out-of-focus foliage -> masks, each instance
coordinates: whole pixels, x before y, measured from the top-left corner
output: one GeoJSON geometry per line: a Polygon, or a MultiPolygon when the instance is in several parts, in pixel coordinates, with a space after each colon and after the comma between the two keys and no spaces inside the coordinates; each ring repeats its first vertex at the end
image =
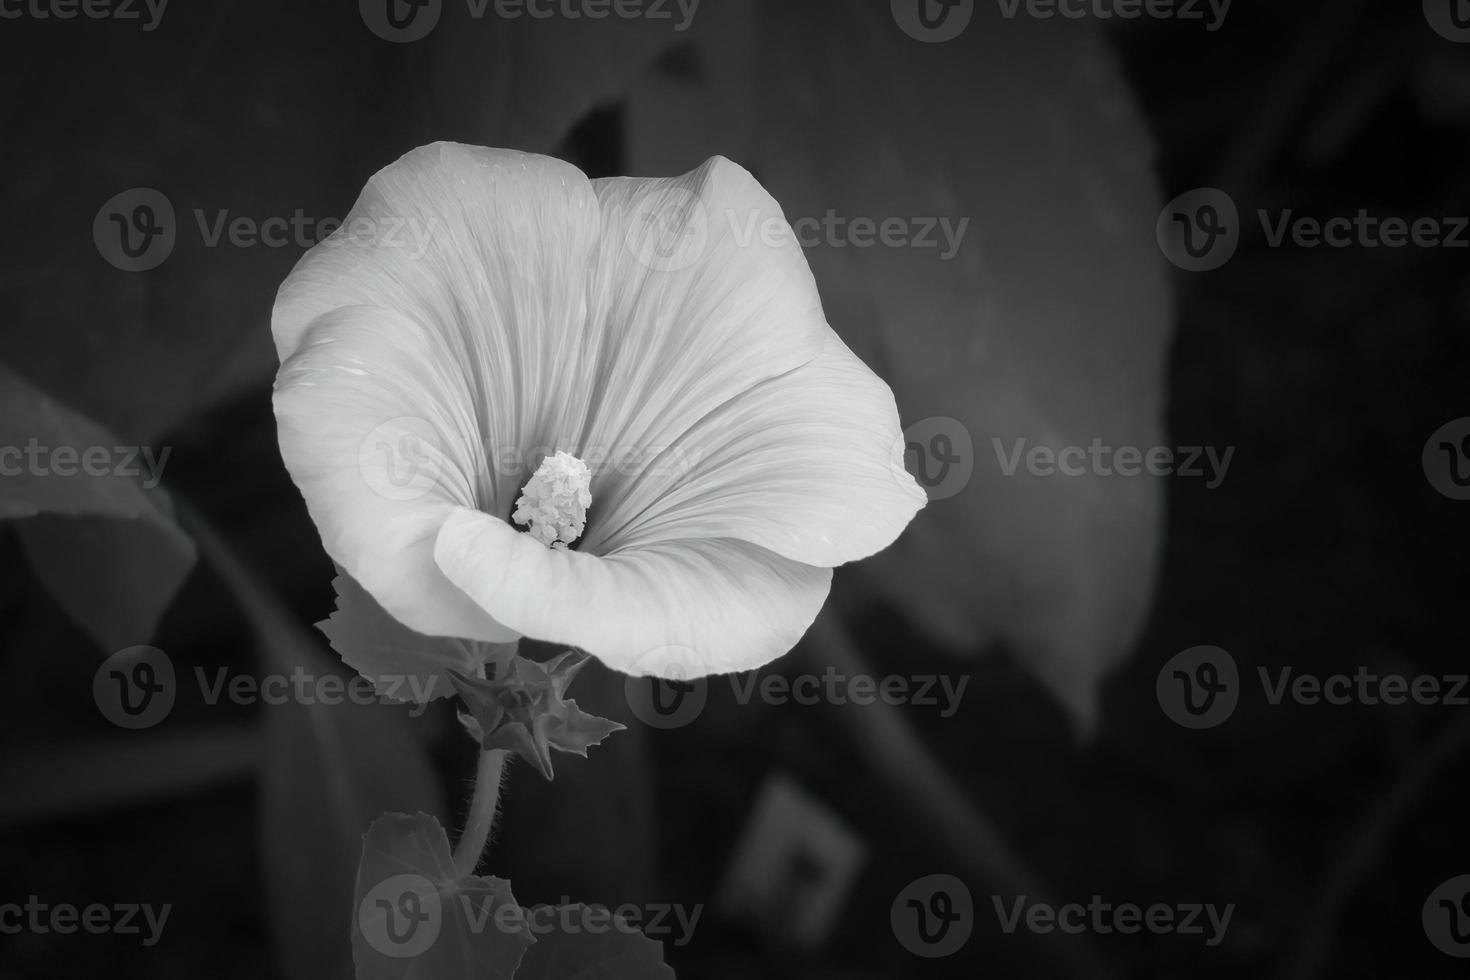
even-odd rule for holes
{"type": "Polygon", "coordinates": [[[0,519],[21,519],[17,531],[33,569],[59,603],[105,650],[145,643],[195,561],[194,545],[175,523],[172,505],[157,479],[167,461],[150,447],[128,446],[102,426],[72,410],[0,364],[0,446],[7,447],[0,484],[0,519]]]}
{"type": "Polygon", "coordinates": [[[394,44],[377,38],[360,20],[355,3],[301,4],[283,0],[226,0],[207,5],[172,4],[156,29],[120,44],[117,25],[80,19],[25,22],[0,34],[0,76],[19,92],[33,79],[46,77],[50,99],[12,99],[0,114],[7,156],[45,155],[45,166],[22,166],[0,189],[0,202],[13,230],[0,241],[0,302],[11,315],[4,360],[47,390],[128,438],[155,438],[205,408],[268,383],[276,367],[268,324],[276,288],[304,249],[348,213],[354,193],[372,173],[416,145],[441,138],[548,152],[585,111],[612,98],[673,33],[664,23],[622,19],[576,21],[472,17],[466,4],[447,4],[437,29],[418,43],[394,44]],[[166,260],[146,272],[126,272],[105,261],[90,232],[101,208],[118,194],[140,186],[157,190],[172,204],[175,241],[166,260]],[[89,83],[60,88],[46,69],[56,63],[87,63],[89,83]],[[100,98],[94,79],[117,79],[100,98]],[[231,229],[240,218],[249,223],[243,235],[231,229]],[[268,219],[287,220],[264,234],[268,219]]]}
{"type": "MultiPolygon", "coordinates": [[[[1165,265],[1154,241],[1153,219],[1161,202],[1151,167],[1152,147],[1124,78],[1096,24],[1004,17],[996,6],[976,3],[973,21],[957,39],[923,44],[894,27],[888,3],[774,1],[705,11],[689,47],[640,84],[631,100],[632,166],[638,172],[678,172],[717,152],[751,166],[811,243],[807,251],[833,328],[892,385],[906,426],[938,416],[958,422],[952,445],[974,473],[957,491],[951,480],[891,549],[860,568],[926,632],[957,653],[973,655],[992,643],[1008,647],[1089,729],[1095,717],[1097,684],[1135,642],[1152,594],[1162,515],[1162,480],[1151,476],[1029,476],[1024,464],[1007,476],[1000,460],[1017,446],[1156,446],[1163,443],[1164,362],[1171,320],[1165,265]],[[888,246],[848,231],[857,218],[880,224],[891,217],[904,221],[908,245],[888,246]],[[846,223],[825,231],[829,214],[846,223]]],[[[913,430],[926,450],[929,428],[913,430]]]]}

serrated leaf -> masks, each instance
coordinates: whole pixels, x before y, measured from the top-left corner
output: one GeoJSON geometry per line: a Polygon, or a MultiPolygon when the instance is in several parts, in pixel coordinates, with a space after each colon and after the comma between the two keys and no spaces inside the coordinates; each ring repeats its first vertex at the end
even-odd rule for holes
{"type": "Polygon", "coordinates": [[[335,611],[318,625],[345,664],[373,682],[379,693],[394,700],[422,702],[453,696],[455,688],[450,675],[454,671],[477,677],[487,663],[513,654],[515,644],[493,644],[455,638],[426,636],[407,627],[390,615],[361,585],[339,568],[333,583],[337,596],[335,611]]]}
{"type": "Polygon", "coordinates": [[[17,534],[37,575],[62,607],[107,651],[146,642],[195,563],[195,545],[175,522],[172,505],[156,478],[166,457],[146,456],[153,471],[149,476],[140,447],[128,447],[110,431],[63,404],[7,368],[0,366],[0,448],[7,471],[0,478],[0,518],[20,518],[17,534]],[[94,453],[91,466],[83,466],[88,452],[94,453]]]}
{"type": "Polygon", "coordinates": [[[574,701],[563,698],[572,679],[586,665],[589,656],[579,651],[567,651],[541,663],[516,655],[498,664],[490,677],[482,678],[453,672],[452,679],[469,710],[465,726],[484,748],[509,750],[532,764],[548,780],[554,778],[551,749],[587,756],[586,749],[625,727],[621,724],[583,712],[574,701]]]}
{"type": "Polygon", "coordinates": [[[577,905],[535,908],[529,912],[538,926],[536,944],[526,953],[516,974],[517,980],[672,980],[675,973],[663,961],[663,944],[645,936],[630,923],[616,917],[605,907],[577,905]],[[543,932],[540,927],[548,921],[555,923],[555,928],[543,932]]]}
{"type": "Polygon", "coordinates": [[[429,815],[393,813],[377,819],[364,837],[355,895],[352,947],[357,980],[510,980],[535,939],[511,892],[509,882],[493,877],[457,876],[447,836],[438,821],[429,815]]]}

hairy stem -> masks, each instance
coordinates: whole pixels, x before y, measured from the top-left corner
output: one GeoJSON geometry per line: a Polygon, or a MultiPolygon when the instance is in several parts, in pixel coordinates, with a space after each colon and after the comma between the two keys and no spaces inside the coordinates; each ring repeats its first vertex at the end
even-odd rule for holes
{"type": "Polygon", "coordinates": [[[487,845],[498,809],[499,796],[507,754],[506,750],[490,750],[482,753],[478,767],[473,798],[464,829],[454,850],[453,861],[457,876],[463,878],[474,874],[487,845]]]}

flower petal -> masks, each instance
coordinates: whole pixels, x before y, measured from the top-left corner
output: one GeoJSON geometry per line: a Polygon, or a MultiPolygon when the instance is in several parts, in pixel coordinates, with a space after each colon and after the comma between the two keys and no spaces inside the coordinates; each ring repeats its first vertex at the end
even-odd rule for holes
{"type": "Polygon", "coordinates": [[[442,347],[429,341],[427,328],[396,312],[369,307],[346,307],[321,315],[301,338],[278,375],[274,399],[282,458],[302,493],[328,555],[400,622],[421,633],[495,642],[511,640],[517,635],[492,619],[446,579],[433,561],[433,542],[443,521],[459,506],[474,506],[477,482],[485,466],[468,379],[460,365],[438,354],[442,347]]]}
{"type": "Polygon", "coordinates": [[[587,285],[602,216],[590,184],[577,168],[546,156],[439,142],[413,150],[372,177],[340,229],[306,255],[283,284],[273,313],[273,333],[283,362],[296,351],[310,325],[321,315],[346,306],[374,306],[399,312],[425,327],[425,343],[461,364],[483,443],[496,452],[496,465],[477,502],[489,512],[508,514],[520,485],[538,460],[526,458],[534,448],[561,438],[566,413],[581,422],[580,352],[588,346],[587,285]]]}
{"type": "Polygon", "coordinates": [[[831,570],[794,563],[746,542],[714,539],[664,542],[603,557],[573,550],[552,550],[496,518],[470,509],[457,509],[444,524],[435,546],[435,558],[445,575],[496,620],[537,639],[579,646],[623,673],[681,679],[756,668],[789,651],[810,625],[829,592],[831,570]]]}
{"type": "Polygon", "coordinates": [[[830,567],[869,556],[891,544],[926,501],[926,495],[904,467],[904,440],[892,393],[834,334],[813,362],[754,387],[703,418],[678,440],[630,495],[628,510],[638,515],[624,528],[607,528],[621,547],[640,547],[653,542],[692,537],[729,537],[751,542],[794,561],[830,567]]]}
{"type": "Polygon", "coordinates": [[[635,486],[647,476],[644,467],[626,460],[652,460],[710,413],[743,394],[817,357],[829,333],[811,271],[778,205],[747,171],[717,156],[683,177],[664,179],[611,178],[592,181],[603,211],[603,231],[589,302],[594,346],[585,351],[586,420],[572,450],[594,466],[594,516],[582,549],[593,551],[612,545],[613,535],[596,527],[623,528],[647,502],[649,493],[634,494],[635,486]]]}

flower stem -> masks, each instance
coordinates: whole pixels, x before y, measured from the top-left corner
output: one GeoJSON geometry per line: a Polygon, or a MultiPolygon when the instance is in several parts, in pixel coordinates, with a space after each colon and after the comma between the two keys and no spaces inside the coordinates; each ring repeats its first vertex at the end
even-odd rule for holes
{"type": "Polygon", "coordinates": [[[508,752],[496,749],[483,752],[479,761],[473,798],[465,827],[454,850],[453,861],[456,875],[461,878],[473,875],[486,848],[498,808],[499,793],[508,752]]]}

